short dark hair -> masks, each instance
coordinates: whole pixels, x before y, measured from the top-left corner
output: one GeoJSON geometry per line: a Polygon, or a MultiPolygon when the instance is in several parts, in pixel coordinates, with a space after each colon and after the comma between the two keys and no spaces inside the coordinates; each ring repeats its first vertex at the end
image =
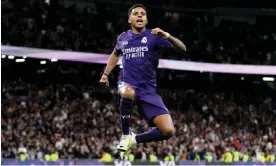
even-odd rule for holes
{"type": "Polygon", "coordinates": [[[131,11],[136,8],[140,7],[144,9],[146,12],[146,7],[142,4],[136,4],[132,6],[128,11],[128,15],[130,15],[131,11]]]}

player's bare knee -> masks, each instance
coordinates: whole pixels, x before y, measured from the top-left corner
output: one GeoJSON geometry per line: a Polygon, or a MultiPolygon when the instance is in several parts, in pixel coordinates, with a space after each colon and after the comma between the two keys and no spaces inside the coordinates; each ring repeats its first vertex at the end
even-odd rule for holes
{"type": "Polygon", "coordinates": [[[168,137],[169,138],[175,134],[175,129],[170,115],[166,114],[165,114],[157,116],[154,120],[154,123],[158,128],[162,134],[168,137]]]}
{"type": "Polygon", "coordinates": [[[134,100],[134,93],[129,92],[125,92],[120,94],[122,98],[126,98],[134,100]]]}
{"type": "Polygon", "coordinates": [[[168,126],[164,128],[160,131],[166,136],[173,136],[175,133],[175,128],[172,126],[168,126]]]}
{"type": "Polygon", "coordinates": [[[134,90],[130,90],[122,92],[121,91],[120,95],[122,98],[126,98],[134,100],[135,93],[134,90]]]}
{"type": "Polygon", "coordinates": [[[126,98],[134,100],[135,92],[133,88],[129,85],[124,85],[126,86],[121,87],[119,91],[120,91],[120,95],[122,98],[126,98]]]}
{"type": "Polygon", "coordinates": [[[126,98],[134,100],[135,93],[134,90],[129,89],[127,90],[120,93],[120,94],[122,98],[126,98]]]}

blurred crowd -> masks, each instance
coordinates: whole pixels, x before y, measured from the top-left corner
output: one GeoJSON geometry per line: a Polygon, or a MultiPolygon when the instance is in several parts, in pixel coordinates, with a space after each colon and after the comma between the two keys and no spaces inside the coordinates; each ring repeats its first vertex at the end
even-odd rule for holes
{"type": "MultiPolygon", "coordinates": [[[[7,0],[2,3],[2,44],[20,46],[64,50],[80,51],[87,52],[97,52],[110,54],[115,44],[118,35],[129,28],[127,21],[127,11],[130,6],[126,4],[86,2],[87,3],[80,2],[75,4],[70,1],[58,5],[56,1],[45,3],[41,1],[32,0],[23,2],[7,0]]],[[[261,16],[251,17],[239,16],[231,17],[201,12],[187,13],[183,11],[174,12],[170,11],[164,11],[159,8],[148,7],[149,28],[160,27],[166,31],[179,38],[186,44],[189,49],[189,55],[185,56],[170,52],[166,52],[162,54],[162,58],[193,60],[194,61],[252,64],[276,65],[276,33],[275,16],[261,16]]]]}
{"type": "MultiPolygon", "coordinates": [[[[91,79],[95,84],[100,77],[102,66],[95,70],[88,70],[84,64],[73,64],[66,62],[65,67],[71,68],[67,71],[52,64],[44,68],[33,65],[25,66],[20,70],[17,65],[6,68],[5,77],[16,74],[30,78],[30,82],[20,80],[14,81],[2,81],[1,122],[1,151],[2,158],[18,158],[18,154],[22,153],[27,154],[29,159],[45,159],[45,155],[56,153],[60,159],[99,159],[103,154],[108,153],[115,157],[117,153],[116,148],[121,135],[118,105],[119,101],[117,91],[114,87],[107,89],[97,86],[86,85],[81,81],[91,79]],[[58,84],[56,79],[75,81],[79,84],[58,84]],[[38,80],[48,80],[41,85],[34,82],[38,80]],[[32,78],[32,73],[41,74],[32,78]],[[63,76],[58,75],[58,70],[63,76]],[[76,69],[86,69],[81,71],[76,69]]],[[[239,77],[240,82],[236,83],[236,76],[229,76],[213,78],[213,73],[193,73],[192,77],[188,74],[181,71],[158,70],[158,84],[167,87],[159,91],[170,111],[177,131],[175,136],[167,141],[139,145],[131,151],[136,160],[149,160],[149,155],[154,155],[161,160],[172,154],[176,160],[202,160],[207,154],[215,160],[221,160],[226,153],[238,151],[241,155],[248,155],[250,161],[258,161],[260,156],[276,155],[276,108],[275,91],[272,86],[261,94],[256,82],[251,86],[246,86],[248,76],[239,77]],[[214,80],[222,82],[209,88],[214,80]],[[201,88],[186,88],[195,86],[201,88]],[[202,84],[204,78],[204,87],[202,84]]],[[[2,15],[1,19],[2,33],[1,44],[49,49],[95,52],[110,54],[115,44],[117,36],[128,28],[126,15],[129,5],[99,3],[59,4],[55,2],[34,0],[26,1],[2,0],[2,15]]],[[[153,28],[158,26],[184,41],[189,51],[188,56],[179,55],[171,52],[162,53],[162,58],[183,59],[196,61],[270,65],[276,65],[276,35],[275,16],[260,16],[241,19],[239,21],[205,13],[192,13],[164,11],[158,8],[148,7],[149,27],[153,28]]],[[[149,130],[147,123],[138,113],[135,107],[131,128],[133,132],[140,133],[149,130]]],[[[5,61],[1,67],[7,67],[11,62],[5,61]]],[[[116,80],[116,74],[111,74],[109,79],[116,80]]]]}
{"type": "MultiPolygon", "coordinates": [[[[45,84],[41,85],[25,82],[20,81],[6,81],[2,84],[1,127],[1,136],[2,158],[17,158],[20,151],[28,154],[28,159],[44,159],[44,154],[58,153],[60,159],[98,159],[106,152],[116,157],[116,146],[121,136],[118,103],[118,95],[116,89],[107,89],[99,87],[76,86],[67,84],[45,84]]],[[[203,161],[206,154],[212,155],[214,160],[220,160],[225,152],[235,150],[250,156],[250,161],[257,161],[259,155],[275,154],[276,150],[276,118],[275,102],[271,97],[263,96],[249,96],[240,93],[238,99],[226,93],[206,93],[187,88],[181,96],[173,104],[177,105],[178,100],[186,104],[185,109],[170,109],[171,114],[177,131],[175,136],[167,141],[155,143],[141,144],[132,150],[135,160],[149,160],[149,155],[154,153],[161,161],[169,154],[175,155],[175,160],[194,160],[198,154],[203,161]]],[[[148,124],[134,109],[131,130],[137,134],[149,130],[148,124]]],[[[172,95],[169,91],[164,89],[163,92],[172,95]]],[[[167,98],[173,96],[166,96],[163,101],[167,102],[167,98]]]]}

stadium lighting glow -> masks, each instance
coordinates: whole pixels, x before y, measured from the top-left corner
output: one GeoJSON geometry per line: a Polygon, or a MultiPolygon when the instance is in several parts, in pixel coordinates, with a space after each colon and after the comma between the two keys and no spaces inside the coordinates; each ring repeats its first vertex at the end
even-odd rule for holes
{"type": "Polygon", "coordinates": [[[3,55],[0,57],[5,58],[6,58],[6,55],[3,55]]]}
{"type": "Polygon", "coordinates": [[[241,77],[241,80],[244,80],[244,77],[241,77]]]}
{"type": "Polygon", "coordinates": [[[52,61],[50,62],[57,62],[59,60],[54,58],[50,60],[52,61]]]}
{"type": "Polygon", "coordinates": [[[40,61],[40,64],[46,64],[46,61],[40,61]]]}
{"type": "Polygon", "coordinates": [[[14,59],[14,56],[8,56],[8,59],[14,59]]]}
{"type": "Polygon", "coordinates": [[[28,58],[26,57],[28,56],[23,56],[24,59],[28,58]]]}
{"type": "Polygon", "coordinates": [[[25,62],[25,59],[16,59],[15,62],[19,63],[24,62],[25,62]]]}
{"type": "Polygon", "coordinates": [[[276,80],[272,77],[263,77],[263,81],[273,81],[276,80]]]}

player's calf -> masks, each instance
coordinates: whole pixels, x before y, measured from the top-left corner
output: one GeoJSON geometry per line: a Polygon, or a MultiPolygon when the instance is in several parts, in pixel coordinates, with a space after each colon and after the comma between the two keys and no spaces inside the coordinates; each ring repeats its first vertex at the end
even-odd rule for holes
{"type": "Polygon", "coordinates": [[[119,150],[120,154],[120,158],[122,159],[129,153],[131,149],[136,143],[134,134],[130,134],[130,128],[131,116],[133,108],[133,105],[135,93],[133,88],[129,85],[124,83],[120,83],[119,86],[119,92],[121,97],[120,104],[121,124],[122,131],[123,135],[117,148],[119,150]]]}
{"type": "Polygon", "coordinates": [[[129,135],[130,131],[129,132],[130,125],[130,121],[133,108],[133,100],[131,99],[125,98],[121,98],[120,103],[120,108],[121,122],[121,126],[123,135],[129,135]]]}
{"type": "Polygon", "coordinates": [[[119,85],[119,92],[121,97],[120,104],[121,123],[121,124],[123,135],[129,135],[130,131],[129,132],[130,122],[131,116],[133,108],[133,102],[135,94],[134,89],[129,85],[123,82],[122,81],[119,85]]]}

